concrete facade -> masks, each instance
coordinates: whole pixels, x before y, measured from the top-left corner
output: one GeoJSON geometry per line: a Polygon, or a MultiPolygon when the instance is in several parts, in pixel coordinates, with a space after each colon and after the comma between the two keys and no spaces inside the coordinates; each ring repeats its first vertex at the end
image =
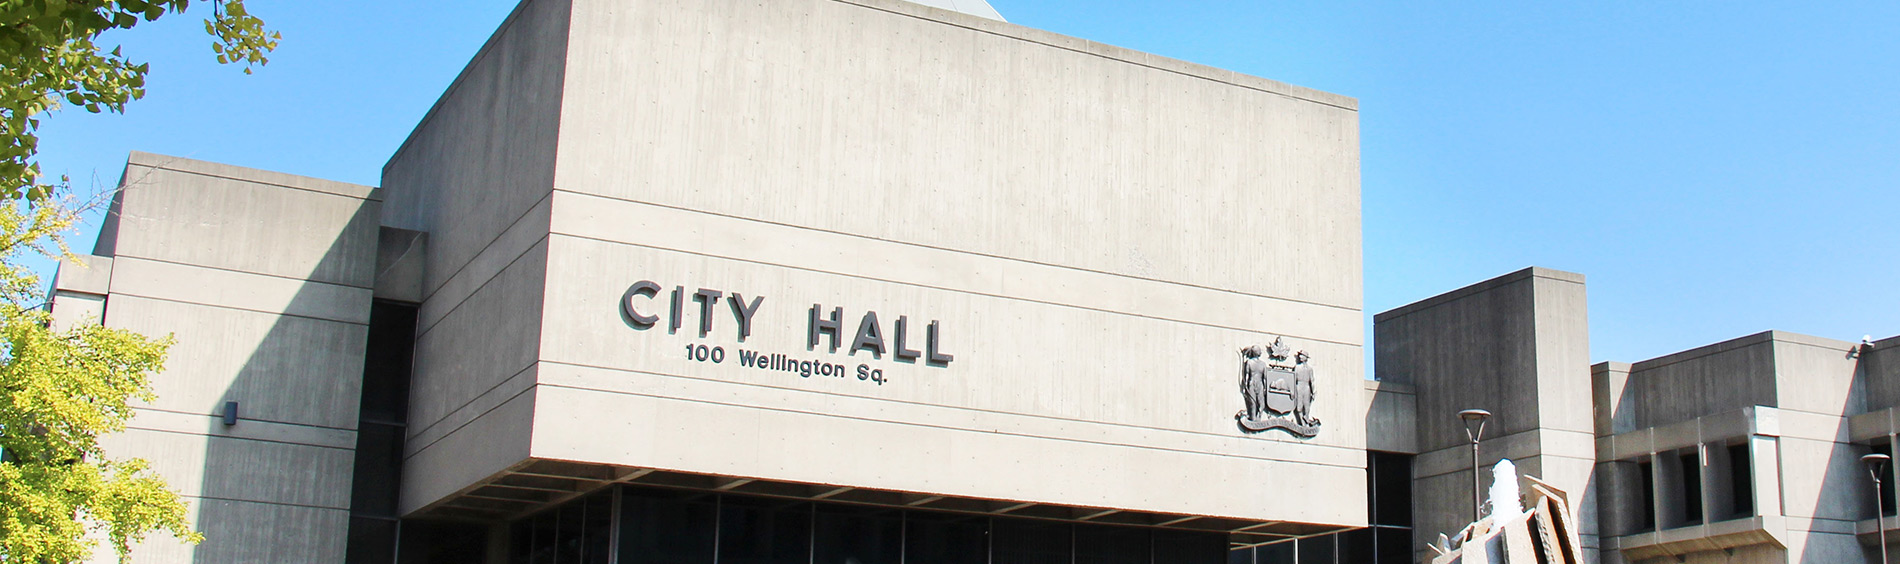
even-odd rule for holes
{"type": "Polygon", "coordinates": [[[906,508],[1219,533],[1242,545],[1366,526],[1367,427],[1374,406],[1395,397],[1366,387],[1362,356],[1357,113],[1353,99],[1011,25],[960,0],[950,10],[890,0],[752,2],[525,0],[388,161],[380,189],[137,153],[94,253],[61,270],[55,316],[178,337],[159,397],[109,449],[150,459],[187,494],[208,541],[194,548],[153,542],[139,556],[167,562],[356,561],[365,467],[382,463],[364,447],[374,302],[413,307],[416,322],[400,438],[400,515],[405,521],[495,524],[490,560],[505,558],[507,523],[625,483],[906,508]],[[1309,375],[1314,437],[1239,429],[1241,348],[1276,343],[1309,375]],[[753,354],[820,366],[812,375],[757,366],[753,354]],[[229,401],[238,402],[238,424],[218,422],[229,401]],[[812,335],[836,311],[835,336],[812,335]]]}
{"type": "Polygon", "coordinates": [[[138,548],[140,560],[171,562],[335,562],[343,560],[358,403],[381,191],[366,187],[136,152],[131,156],[94,254],[62,268],[54,285],[53,310],[59,323],[95,323],[175,339],[167,360],[168,372],[153,381],[158,401],[139,406],[126,432],[106,438],[103,445],[114,455],[145,458],[187,499],[195,527],[214,540],[195,547],[155,539],[138,548]],[[220,420],[233,401],[239,423],[226,427],[220,420]],[[284,535],[287,528],[308,534],[284,535]]]}
{"type": "Polygon", "coordinates": [[[1589,365],[1582,275],[1531,268],[1376,315],[1376,363],[1389,416],[1374,416],[1382,421],[1415,414],[1417,437],[1413,450],[1392,442],[1393,452],[1419,453],[1414,466],[1415,542],[1422,547],[1438,533],[1454,531],[1470,518],[1469,442],[1456,412],[1477,407],[1493,412],[1481,450],[1482,465],[1511,457],[1522,471],[1571,491],[1585,546],[1598,562],[1878,562],[1875,531],[1895,529],[1894,519],[1874,520],[1872,483],[1859,457],[1871,451],[1892,452],[1895,427],[1891,424],[1897,338],[1862,345],[1783,332],[1769,331],[1637,363],[1605,362],[1589,365]]]}
{"type": "MultiPolygon", "coordinates": [[[[1859,456],[1900,440],[1900,337],[1862,345],[1772,331],[1645,361],[1591,363],[1584,276],[1531,267],[1376,315],[1375,381],[1364,375],[1357,102],[1345,97],[1010,25],[978,0],[523,1],[388,161],[379,189],[144,153],[133,154],[94,252],[60,269],[51,300],[56,324],[99,323],[177,339],[155,401],[106,446],[114,455],[147,457],[186,497],[207,542],[194,548],[156,540],[138,548],[141,560],[173,562],[634,562],[620,538],[575,537],[573,514],[623,527],[635,502],[713,508],[700,533],[729,527],[723,504],[790,503],[884,514],[882,524],[981,518],[984,542],[1044,526],[1077,563],[1139,537],[1152,558],[1210,537],[1231,563],[1406,562],[1429,556],[1426,543],[1471,521],[1470,445],[1456,412],[1489,409],[1480,463],[1505,459],[1571,494],[1587,552],[1598,562],[1853,562],[1878,556],[1864,547],[1900,528],[1900,517],[1879,519],[1859,456]],[[1288,375],[1280,392],[1318,432],[1245,429],[1246,346],[1288,375]]],[[[789,561],[820,561],[815,539],[789,561]]]]}
{"type": "Polygon", "coordinates": [[[1363,481],[1364,416],[1357,363],[1359,303],[1356,116],[1348,99],[900,2],[644,3],[532,0],[513,15],[387,166],[385,224],[430,233],[402,507],[413,512],[445,505],[537,460],[1041,503],[1350,526],[1364,525],[1363,500],[1288,499],[1275,483],[1363,481]],[[1318,417],[1338,422],[1315,440],[1236,436],[1232,418],[1234,349],[1284,335],[1327,364],[1318,417]],[[813,350],[806,344],[809,306],[844,307],[851,327],[865,314],[942,323],[946,348],[962,353],[946,368],[813,350]],[[747,341],[720,325],[712,335],[637,330],[612,309],[638,280],[766,298],[747,341]],[[785,354],[887,371],[889,385],[801,379],[686,359],[678,352],[691,343],[785,354]],[[1275,217],[1284,236],[1256,237],[1253,217],[1275,217]],[[922,46],[965,45],[975,58],[947,59],[922,46]],[[761,66],[706,63],[756,60],[768,53],[798,53],[761,66]],[[588,430],[611,429],[624,440],[601,445],[588,430]],[[1195,251],[1220,246],[1248,261],[1195,251]],[[1197,468],[1194,474],[1152,473],[1158,467],[1197,468]],[[1132,343],[1188,343],[1171,351],[1132,343]],[[1163,111],[1127,114],[1128,103],[1163,111]],[[983,455],[942,458],[943,449],[983,455]],[[506,114],[472,111],[501,104],[506,114]]]}
{"type": "MultiPolygon", "coordinates": [[[[1413,436],[1418,455],[1413,467],[1414,529],[1428,541],[1439,532],[1453,532],[1472,520],[1470,444],[1465,426],[1453,414],[1466,409],[1486,409],[1495,415],[1486,424],[1480,458],[1486,468],[1501,458],[1511,458],[1523,473],[1536,475],[1569,492],[1588,493],[1594,457],[1589,406],[1587,318],[1582,275],[1532,267],[1396,309],[1375,315],[1375,366],[1381,381],[1411,385],[1415,395],[1413,436]]],[[[1583,517],[1581,535],[1586,547],[1595,547],[1594,508],[1587,494],[1573,503],[1583,517]]]]}

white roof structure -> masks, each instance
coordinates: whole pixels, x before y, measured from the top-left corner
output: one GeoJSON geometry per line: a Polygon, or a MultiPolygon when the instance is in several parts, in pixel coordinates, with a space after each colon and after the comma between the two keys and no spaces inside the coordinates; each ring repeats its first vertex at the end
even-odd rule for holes
{"type": "Polygon", "coordinates": [[[915,3],[948,10],[960,12],[980,17],[1001,21],[1007,21],[992,7],[984,0],[909,0],[915,3]]]}

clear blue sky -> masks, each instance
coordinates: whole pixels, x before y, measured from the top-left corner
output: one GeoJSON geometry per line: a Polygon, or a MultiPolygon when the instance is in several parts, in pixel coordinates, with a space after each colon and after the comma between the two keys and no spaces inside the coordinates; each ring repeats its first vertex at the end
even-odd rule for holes
{"type": "MultiPolygon", "coordinates": [[[[1900,334],[1900,90],[1900,3],[1695,3],[1355,2],[990,0],[1014,23],[1357,97],[1361,114],[1367,324],[1373,314],[1532,264],[1587,274],[1593,360],[1636,361],[1772,328],[1847,340],[1900,334]]],[[[150,95],[121,115],[56,114],[43,125],[42,159],[47,172],[70,174],[83,185],[116,184],[128,150],[143,150],[373,185],[383,162],[511,8],[513,1],[252,1],[251,8],[285,36],[271,64],[252,77],[213,63],[196,13],[105,38],[151,64],[150,95]]],[[[97,221],[74,237],[76,251],[89,251],[97,221]]]]}

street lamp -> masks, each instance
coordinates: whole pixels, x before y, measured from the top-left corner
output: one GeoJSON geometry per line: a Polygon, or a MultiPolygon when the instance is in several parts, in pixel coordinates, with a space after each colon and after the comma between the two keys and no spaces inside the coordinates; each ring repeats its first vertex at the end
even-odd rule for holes
{"type": "Polygon", "coordinates": [[[1873,453],[1862,456],[1861,460],[1867,468],[1874,483],[1876,533],[1880,540],[1881,562],[1886,564],[1888,558],[1886,536],[1884,528],[1884,512],[1882,508],[1882,494],[1881,490],[1882,476],[1885,466],[1892,458],[1887,454],[1873,453]]]}
{"type": "Polygon", "coordinates": [[[1471,442],[1471,456],[1473,476],[1472,500],[1473,516],[1473,523],[1481,518],[1481,478],[1479,462],[1479,445],[1485,423],[1491,416],[1490,412],[1480,409],[1468,409],[1457,413],[1466,428],[1468,437],[1471,442]]]}

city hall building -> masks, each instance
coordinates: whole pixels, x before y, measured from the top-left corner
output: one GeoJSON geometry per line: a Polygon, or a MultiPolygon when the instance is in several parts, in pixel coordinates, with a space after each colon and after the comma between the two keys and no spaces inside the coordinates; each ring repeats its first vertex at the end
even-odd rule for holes
{"type": "Polygon", "coordinates": [[[1409,563],[1431,558],[1427,543],[1472,521],[1470,445],[1459,410],[1491,410],[1480,452],[1570,492],[1589,562],[1861,562],[1894,526],[1892,494],[1876,495],[1858,456],[1889,451],[1900,420],[1900,338],[1862,345],[1771,331],[1643,362],[1590,364],[1583,276],[1532,267],[1376,316],[1376,381],[1364,375],[1358,115],[1355,99],[1008,24],[980,0],[643,0],[524,0],[419,123],[371,187],[135,152],[93,252],[61,268],[54,286],[54,319],[176,337],[157,395],[107,447],[115,456],[147,458],[187,498],[202,545],[151,538],[134,554],[142,562],[885,564],[1409,563]]]}

